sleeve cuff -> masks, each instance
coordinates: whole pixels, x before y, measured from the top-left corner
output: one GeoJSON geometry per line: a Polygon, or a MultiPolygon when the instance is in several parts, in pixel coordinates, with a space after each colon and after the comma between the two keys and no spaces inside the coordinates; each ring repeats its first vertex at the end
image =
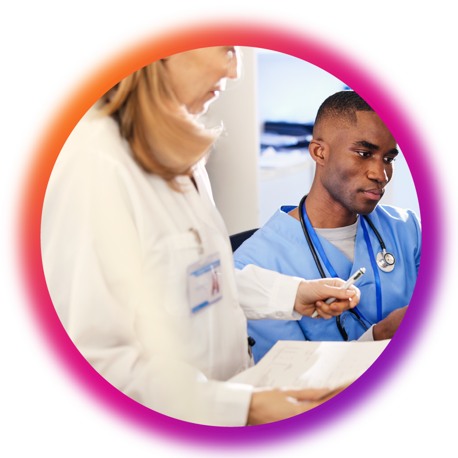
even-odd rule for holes
{"type": "Polygon", "coordinates": [[[236,264],[235,273],[239,300],[247,318],[250,320],[271,319],[278,320],[298,320],[303,317],[294,310],[294,306],[299,285],[303,280],[302,278],[289,276],[265,269],[252,265],[247,265],[242,270],[238,269],[236,264]]]}
{"type": "Polygon", "coordinates": [[[251,403],[251,399],[254,387],[251,385],[237,383],[225,382],[219,386],[221,387],[217,394],[216,401],[214,404],[215,408],[214,417],[214,424],[222,426],[244,426],[247,424],[249,409],[251,403]]]}
{"type": "Polygon", "coordinates": [[[272,293],[269,300],[269,310],[275,310],[274,315],[271,319],[284,320],[300,320],[303,316],[301,314],[294,310],[294,305],[296,300],[297,292],[299,285],[303,280],[302,278],[283,275],[279,275],[275,281],[272,293]]]}
{"type": "Polygon", "coordinates": [[[373,325],[356,341],[361,342],[370,342],[374,341],[373,335],[373,331],[374,325],[373,325]]]}

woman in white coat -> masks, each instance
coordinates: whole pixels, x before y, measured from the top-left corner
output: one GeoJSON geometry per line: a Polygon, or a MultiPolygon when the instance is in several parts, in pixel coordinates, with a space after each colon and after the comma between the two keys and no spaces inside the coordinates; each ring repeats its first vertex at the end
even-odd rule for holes
{"type": "Polygon", "coordinates": [[[131,398],[156,411],[179,419],[208,425],[235,426],[270,422],[296,415],[319,404],[324,391],[302,390],[255,389],[251,386],[226,382],[229,378],[252,365],[247,338],[247,319],[298,319],[317,310],[322,317],[328,318],[358,303],[359,293],[355,287],[348,293],[338,290],[341,280],[305,281],[251,266],[243,270],[236,280],[228,234],[213,201],[209,182],[204,166],[205,154],[220,132],[203,127],[196,118],[224,86],[225,79],[237,77],[237,51],[233,46],[193,50],[172,56],[147,66],[122,81],[99,101],[78,124],[67,141],[54,167],[45,198],[42,220],[42,252],[45,275],[51,297],[65,329],[86,360],[108,381],[131,398]],[[330,307],[320,301],[331,296],[341,299],[330,307]]]}

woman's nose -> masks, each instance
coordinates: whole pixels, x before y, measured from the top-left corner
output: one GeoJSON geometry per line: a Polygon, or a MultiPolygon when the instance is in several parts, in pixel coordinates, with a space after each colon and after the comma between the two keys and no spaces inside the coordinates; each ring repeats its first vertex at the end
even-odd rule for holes
{"type": "Polygon", "coordinates": [[[232,54],[229,60],[227,70],[227,75],[226,73],[227,78],[233,79],[237,79],[240,75],[240,57],[239,53],[240,51],[236,48],[234,48],[234,50],[228,52],[232,54]]]}

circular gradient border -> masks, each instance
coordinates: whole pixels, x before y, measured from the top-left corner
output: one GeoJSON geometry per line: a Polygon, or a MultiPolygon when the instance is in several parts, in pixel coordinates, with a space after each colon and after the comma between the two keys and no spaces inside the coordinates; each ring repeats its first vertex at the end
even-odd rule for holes
{"type": "Polygon", "coordinates": [[[19,201],[17,243],[20,273],[31,311],[44,339],[63,367],[81,387],[89,393],[101,408],[107,409],[156,439],[175,441],[179,438],[180,444],[229,450],[266,447],[278,441],[315,434],[320,428],[345,417],[349,410],[357,408],[367,397],[376,393],[379,385],[397,369],[420,334],[425,321],[438,275],[433,267],[438,265],[443,252],[439,228],[443,213],[437,193],[438,186],[420,136],[410,122],[406,113],[371,71],[340,51],[304,33],[295,33],[270,25],[257,25],[250,23],[213,23],[195,25],[156,35],[120,52],[116,57],[104,63],[66,99],[44,132],[29,160],[19,201]],[[96,372],[80,354],[61,325],[48,293],[42,266],[40,242],[41,213],[47,184],[56,159],[68,136],[84,114],[101,95],[123,78],[140,68],[158,59],[191,49],[221,45],[236,45],[269,49],[288,54],[309,62],[332,74],[356,91],[373,107],[393,134],[405,156],[415,183],[422,183],[417,189],[423,223],[423,242],[421,264],[417,283],[409,309],[398,333],[377,361],[364,375],[338,396],[311,411],[296,417],[272,424],[250,427],[227,428],[205,426],[183,422],[157,413],[133,401],[111,385],[96,372]]]}

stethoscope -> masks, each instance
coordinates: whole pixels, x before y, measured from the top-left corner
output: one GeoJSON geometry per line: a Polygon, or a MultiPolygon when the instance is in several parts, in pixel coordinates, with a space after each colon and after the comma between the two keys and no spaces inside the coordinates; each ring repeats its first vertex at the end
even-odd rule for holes
{"type": "MultiPolygon", "coordinates": [[[[395,258],[393,254],[386,251],[386,247],[379,233],[368,216],[363,214],[363,219],[361,219],[361,223],[375,279],[378,321],[382,320],[382,296],[380,276],[377,267],[384,272],[391,272],[395,266],[395,258]],[[380,244],[382,250],[375,258],[368,232],[365,222],[365,220],[376,236],[380,244]]],[[[336,273],[325,254],[318,237],[309,220],[305,208],[305,201],[307,194],[301,200],[298,208],[301,225],[306,239],[319,272],[322,278],[327,278],[316,251],[315,246],[328,271],[332,277],[339,277],[336,273]]],[[[353,314],[366,331],[368,328],[361,318],[371,324],[362,314],[359,310],[357,312],[354,308],[348,311],[353,314]]],[[[340,315],[336,319],[336,323],[340,333],[345,341],[349,340],[348,336],[341,322],[340,315]]]]}

